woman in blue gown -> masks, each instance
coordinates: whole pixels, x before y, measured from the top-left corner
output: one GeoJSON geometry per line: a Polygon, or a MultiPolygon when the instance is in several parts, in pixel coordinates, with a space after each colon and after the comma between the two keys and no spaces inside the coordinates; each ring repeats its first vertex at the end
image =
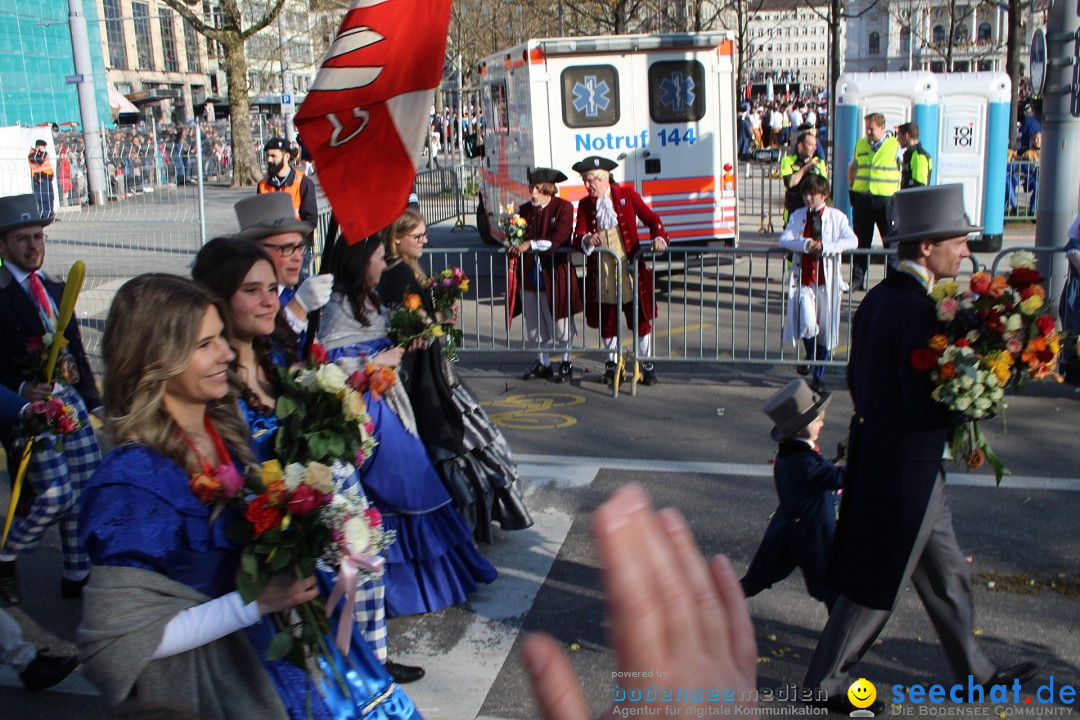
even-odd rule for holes
{"type": "Polygon", "coordinates": [[[252,460],[246,426],[229,389],[228,368],[235,356],[226,339],[224,307],[205,288],[177,276],[156,274],[139,276],[121,287],[110,310],[103,342],[106,372],[105,408],[108,428],[117,444],[89,483],[79,520],[94,570],[86,591],[78,641],[86,673],[112,705],[130,698],[186,709],[211,719],[244,720],[248,718],[346,720],[357,718],[398,719],[420,717],[406,695],[393,683],[356,632],[347,658],[337,654],[312,675],[284,660],[268,661],[264,655],[277,628],[264,615],[286,611],[317,596],[316,578],[275,577],[256,601],[245,605],[234,585],[241,550],[228,539],[225,529],[239,514],[228,505],[202,502],[191,488],[196,475],[242,467],[252,460]]]}
{"type": "MultiPolygon", "coordinates": [[[[369,499],[383,514],[384,522],[397,532],[397,542],[386,550],[386,608],[390,617],[431,612],[464,602],[480,583],[490,583],[498,576],[494,567],[477,551],[469,528],[453,506],[452,500],[418,437],[410,401],[398,380],[382,397],[366,394],[368,411],[374,421],[377,447],[361,469],[361,482],[369,499]]],[[[337,244],[329,264],[336,281],[334,295],[322,312],[320,338],[330,357],[351,372],[369,363],[398,367],[404,352],[386,337],[384,314],[374,290],[385,266],[384,249],[378,236],[353,245],[337,244]]]]}
{"type": "MultiPolygon", "coordinates": [[[[257,244],[237,239],[217,238],[204,245],[197,255],[192,271],[194,279],[224,300],[231,342],[237,357],[232,366],[231,384],[250,429],[250,445],[258,463],[275,458],[274,443],[279,424],[274,407],[280,391],[277,363],[282,355],[275,351],[275,320],[279,312],[277,285],[271,258],[257,244]]],[[[361,579],[356,596],[355,619],[363,636],[394,679],[401,683],[417,681],[425,675],[422,668],[394,662],[387,658],[387,630],[382,574],[368,575],[361,579]]],[[[339,490],[362,494],[357,473],[349,467],[336,474],[339,490]]],[[[320,566],[318,576],[327,593],[336,580],[336,572],[320,566]]]]}

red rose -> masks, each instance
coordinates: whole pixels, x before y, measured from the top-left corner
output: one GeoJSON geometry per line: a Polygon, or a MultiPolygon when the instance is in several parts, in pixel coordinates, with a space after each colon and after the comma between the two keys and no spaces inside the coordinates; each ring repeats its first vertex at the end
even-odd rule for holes
{"type": "Polygon", "coordinates": [[[36,336],[30,338],[27,344],[28,349],[33,352],[39,352],[44,349],[44,342],[41,336],[36,336]]]}
{"type": "Polygon", "coordinates": [[[960,347],[962,348],[966,347],[970,347],[970,342],[965,338],[959,338],[953,343],[956,347],[960,347]]]}
{"type": "Polygon", "coordinates": [[[255,535],[257,537],[279,525],[284,517],[284,513],[281,509],[270,504],[269,498],[264,494],[260,494],[250,503],[245,511],[244,516],[253,526],[255,535]]]}
{"type": "Polygon", "coordinates": [[[348,382],[354,389],[361,393],[366,391],[368,386],[368,373],[364,370],[355,370],[349,378],[348,382]]]}
{"type": "Polygon", "coordinates": [[[1056,324],[1052,317],[1048,315],[1043,315],[1036,319],[1036,323],[1042,336],[1048,335],[1056,329],[1056,324]]]}
{"type": "Polygon", "coordinates": [[[318,364],[325,364],[328,360],[328,356],[324,347],[318,343],[312,343],[310,350],[309,359],[318,364]]]}
{"type": "Polygon", "coordinates": [[[288,502],[289,510],[298,516],[306,515],[327,502],[330,496],[320,493],[310,486],[306,484],[300,484],[294,491],[288,502]]]}
{"type": "Polygon", "coordinates": [[[1036,284],[1044,282],[1043,276],[1036,270],[1028,268],[1015,268],[1009,274],[1007,278],[1009,285],[1017,289],[1023,289],[1036,284]]]}
{"type": "Polygon", "coordinates": [[[381,513],[376,507],[370,507],[365,510],[365,515],[371,528],[376,528],[381,527],[383,521],[381,513]]]}
{"type": "Polygon", "coordinates": [[[920,348],[912,352],[911,359],[911,363],[913,368],[920,371],[927,371],[934,367],[937,363],[937,356],[933,351],[928,348],[920,348]]]}

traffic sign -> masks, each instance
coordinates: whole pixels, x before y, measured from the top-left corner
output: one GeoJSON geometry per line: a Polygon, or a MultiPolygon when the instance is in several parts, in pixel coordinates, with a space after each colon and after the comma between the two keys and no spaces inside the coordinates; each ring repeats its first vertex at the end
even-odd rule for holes
{"type": "Polygon", "coordinates": [[[1032,95],[1041,96],[1046,79],[1047,63],[1047,48],[1045,34],[1042,29],[1038,29],[1032,36],[1029,59],[1029,73],[1032,86],[1032,95]]]}
{"type": "Polygon", "coordinates": [[[293,100],[292,95],[286,94],[281,95],[281,105],[293,105],[293,100]]]}

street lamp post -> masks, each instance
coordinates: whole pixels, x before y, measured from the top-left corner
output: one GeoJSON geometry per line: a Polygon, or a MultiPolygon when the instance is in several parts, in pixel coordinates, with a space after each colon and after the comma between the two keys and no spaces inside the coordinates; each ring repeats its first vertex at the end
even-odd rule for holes
{"type": "Polygon", "coordinates": [[[69,24],[72,43],[75,75],[67,80],[76,84],[86,153],[88,190],[90,202],[95,205],[103,205],[105,201],[105,170],[103,153],[100,135],[98,128],[98,116],[86,19],[83,10],[83,0],[69,0],[69,24]]]}

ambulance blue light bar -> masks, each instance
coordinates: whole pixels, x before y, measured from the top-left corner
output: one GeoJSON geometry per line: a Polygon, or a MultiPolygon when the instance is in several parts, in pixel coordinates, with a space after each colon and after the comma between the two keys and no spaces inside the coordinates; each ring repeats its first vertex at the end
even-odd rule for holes
{"type": "Polygon", "coordinates": [[[644,50],[677,49],[700,49],[718,47],[722,42],[733,39],[732,34],[727,32],[705,33],[647,34],[599,37],[586,37],[539,39],[528,42],[530,47],[541,49],[545,55],[562,55],[590,53],[634,52],[644,50]]]}

